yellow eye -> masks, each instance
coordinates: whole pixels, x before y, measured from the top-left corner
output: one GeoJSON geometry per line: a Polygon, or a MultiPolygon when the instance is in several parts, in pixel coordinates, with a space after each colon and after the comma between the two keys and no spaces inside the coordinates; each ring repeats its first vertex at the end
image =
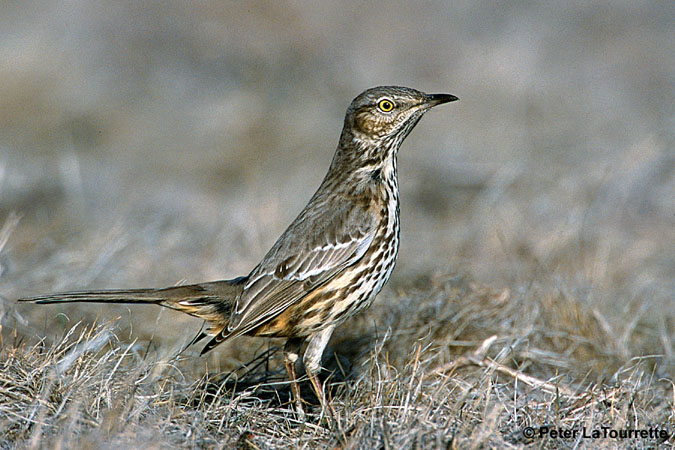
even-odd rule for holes
{"type": "Polygon", "coordinates": [[[379,109],[384,112],[389,112],[393,110],[394,108],[394,104],[391,100],[385,99],[379,101],[378,106],[379,109]]]}

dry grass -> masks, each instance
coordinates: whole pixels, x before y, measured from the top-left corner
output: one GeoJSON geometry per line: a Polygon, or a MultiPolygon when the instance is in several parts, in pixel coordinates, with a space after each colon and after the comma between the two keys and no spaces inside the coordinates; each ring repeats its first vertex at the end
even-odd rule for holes
{"type": "Polygon", "coordinates": [[[673,120],[672,2],[541,2],[279,1],[45,2],[3,2],[0,18],[0,274],[0,448],[322,448],[674,448],[674,439],[524,439],[524,427],[643,429],[660,426],[675,434],[675,262],[673,120]],[[428,91],[456,93],[462,101],[427,114],[400,151],[402,245],[396,270],[371,309],[338,329],[323,360],[339,425],[333,428],[314,404],[306,424],[298,422],[289,404],[290,394],[275,341],[240,337],[200,359],[198,349],[180,350],[201,326],[196,319],[153,307],[16,305],[14,298],[74,289],[157,287],[235,277],[249,272],[305,203],[328,167],[348,102],[361,90],[379,84],[401,84],[428,91]]]}
{"type": "Polygon", "coordinates": [[[337,333],[325,364],[331,370],[330,389],[339,425],[330,425],[315,404],[306,423],[297,422],[277,350],[274,346],[246,366],[226,374],[205,370],[198,357],[174,354],[164,358],[149,345],[118,340],[115,323],[77,324],[53,342],[28,342],[16,334],[4,338],[0,363],[0,424],[5,448],[136,448],[140,447],[241,448],[522,448],[599,447],[670,448],[674,439],[602,440],[525,439],[521,431],[527,426],[573,429],[609,427],[615,429],[660,427],[671,430],[675,415],[672,373],[674,363],[657,354],[662,331],[636,326],[649,336],[626,357],[604,330],[597,312],[579,300],[534,284],[518,295],[507,289],[493,291],[480,286],[457,274],[424,281],[428,287],[396,295],[337,333]]]}

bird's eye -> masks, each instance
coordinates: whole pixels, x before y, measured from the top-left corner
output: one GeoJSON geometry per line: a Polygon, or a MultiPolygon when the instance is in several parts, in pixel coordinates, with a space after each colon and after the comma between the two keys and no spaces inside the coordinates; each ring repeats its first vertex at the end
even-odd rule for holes
{"type": "Polygon", "coordinates": [[[393,110],[394,108],[394,104],[391,100],[385,99],[378,101],[378,107],[381,111],[385,112],[389,112],[393,110]]]}

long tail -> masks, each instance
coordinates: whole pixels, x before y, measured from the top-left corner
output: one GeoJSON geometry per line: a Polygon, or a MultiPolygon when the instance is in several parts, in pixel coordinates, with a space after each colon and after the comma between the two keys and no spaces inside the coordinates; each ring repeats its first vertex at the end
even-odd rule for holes
{"type": "MultiPolygon", "coordinates": [[[[218,336],[228,326],[235,300],[242,290],[247,277],[240,277],[235,279],[158,289],[102,290],[65,292],[20,299],[17,301],[44,304],[83,302],[99,303],[146,304],[155,304],[183,312],[206,321],[208,325],[206,330],[195,337],[190,344],[194,344],[206,336],[218,336]]],[[[209,342],[202,352],[202,354],[214,347],[217,342],[209,342]]],[[[217,343],[223,342],[221,338],[217,343]]]]}

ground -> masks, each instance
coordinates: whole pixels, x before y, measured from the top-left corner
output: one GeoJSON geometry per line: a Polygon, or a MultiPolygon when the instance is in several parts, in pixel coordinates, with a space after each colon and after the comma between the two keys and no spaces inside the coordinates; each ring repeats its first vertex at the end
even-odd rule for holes
{"type": "MultiPolygon", "coordinates": [[[[218,2],[145,4],[84,2],[3,5],[0,31],[0,133],[0,448],[672,448],[675,444],[675,261],[672,54],[672,4],[622,2],[421,4],[400,1],[315,6],[308,2],[251,2],[245,6],[218,2]],[[241,337],[200,358],[199,347],[182,349],[202,325],[197,319],[151,306],[40,306],[15,303],[18,297],[74,289],[159,287],[246,275],[300,210],[327,171],[349,101],[363,89],[380,84],[401,84],[426,91],[455,93],[461,101],[431,110],[405,142],[399,156],[402,226],[400,257],[391,280],[370,309],[338,328],[324,357],[325,377],[336,418],[327,417],[314,402],[305,422],[294,415],[277,340],[241,337]]],[[[314,401],[305,381],[305,399],[314,401]]]]}

